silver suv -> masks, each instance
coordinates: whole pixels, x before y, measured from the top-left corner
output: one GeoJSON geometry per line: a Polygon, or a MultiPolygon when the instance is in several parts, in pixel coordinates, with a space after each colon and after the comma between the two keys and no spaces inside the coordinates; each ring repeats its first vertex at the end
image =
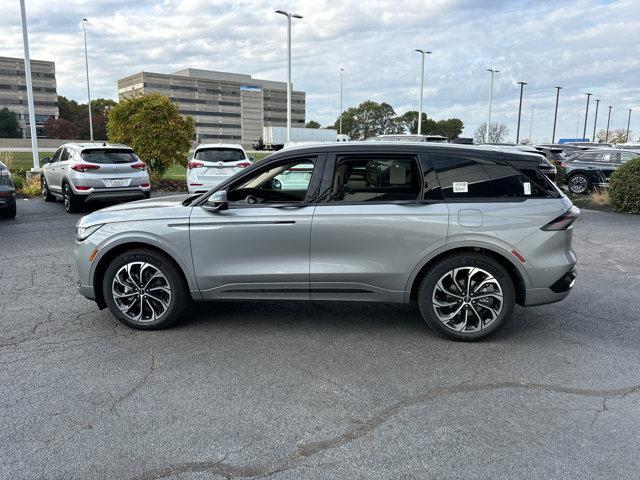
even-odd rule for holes
{"type": "Polygon", "coordinates": [[[179,319],[188,300],[245,299],[326,300],[417,302],[427,324],[451,338],[472,341],[495,332],[510,318],[515,304],[530,306],[563,300],[574,285],[576,257],[571,247],[572,225],[579,212],[570,201],[539,169],[539,156],[520,152],[452,144],[355,142],[286,149],[249,167],[204,195],[174,196],[110,207],[82,218],[77,225],[76,255],[80,292],[103,308],[108,307],[116,318],[133,328],[152,329],[167,327],[179,319]],[[279,180],[303,168],[307,175],[285,190],[279,180]]]}
{"type": "Polygon", "coordinates": [[[101,143],[68,143],[61,146],[51,158],[44,158],[41,179],[41,195],[46,202],[53,201],[58,197],[62,197],[65,209],[70,213],[79,211],[84,202],[103,200],[111,201],[122,200],[142,199],[150,197],[150,181],[146,166],[135,154],[133,150],[125,145],[101,143]]]}

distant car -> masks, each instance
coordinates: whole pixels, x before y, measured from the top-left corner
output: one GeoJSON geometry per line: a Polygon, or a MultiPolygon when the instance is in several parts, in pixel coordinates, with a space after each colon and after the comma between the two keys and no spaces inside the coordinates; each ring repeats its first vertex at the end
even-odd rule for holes
{"type": "Polygon", "coordinates": [[[393,135],[380,135],[373,137],[367,139],[367,141],[392,141],[415,142],[445,143],[449,142],[447,138],[443,136],[437,135],[428,135],[406,134],[399,134],[393,135]]]}
{"type": "Polygon", "coordinates": [[[640,151],[640,143],[629,143],[631,142],[627,143],[617,144],[616,147],[622,149],[627,149],[640,151]]]}
{"type": "Polygon", "coordinates": [[[146,165],[138,158],[130,147],[120,144],[96,143],[68,143],[61,146],[51,158],[44,158],[41,179],[41,195],[45,202],[53,201],[58,197],[62,197],[65,210],[70,213],[78,212],[85,202],[98,201],[123,201],[150,198],[150,181],[146,165]]]}
{"type": "Polygon", "coordinates": [[[204,193],[215,187],[230,177],[241,171],[252,164],[253,158],[248,156],[243,148],[240,144],[201,144],[196,149],[192,160],[190,160],[187,166],[187,184],[189,193],[204,193]]]}
{"type": "Polygon", "coordinates": [[[15,218],[16,212],[15,186],[12,179],[11,174],[7,166],[0,162],[0,218],[15,218]]]}
{"type": "Polygon", "coordinates": [[[613,144],[601,142],[567,142],[562,145],[580,147],[589,149],[610,148],[614,148],[613,144]]]}
{"type": "Polygon", "coordinates": [[[492,147],[498,150],[509,152],[510,151],[516,151],[528,153],[536,156],[539,161],[539,170],[547,176],[551,181],[555,182],[557,173],[557,169],[555,165],[553,165],[541,151],[534,147],[528,145],[524,145],[509,143],[495,143],[491,144],[478,144],[482,146],[492,147]]]}
{"type": "Polygon", "coordinates": [[[612,173],[621,165],[630,160],[640,156],[640,150],[636,151],[622,151],[618,149],[599,149],[597,150],[590,150],[578,153],[568,159],[563,165],[566,169],[566,183],[570,191],[575,194],[580,194],[587,193],[594,188],[605,188],[609,186],[609,179],[612,173]]]}
{"type": "Polygon", "coordinates": [[[536,145],[535,148],[545,155],[545,156],[550,162],[552,164],[556,166],[560,166],[562,162],[566,159],[563,149],[553,146],[548,146],[536,145]]]}

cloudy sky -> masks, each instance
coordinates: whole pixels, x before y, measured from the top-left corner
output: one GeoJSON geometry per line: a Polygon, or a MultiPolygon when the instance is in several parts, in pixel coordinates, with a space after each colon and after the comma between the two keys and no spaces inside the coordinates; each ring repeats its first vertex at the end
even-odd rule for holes
{"type": "MultiPolygon", "coordinates": [[[[602,99],[598,124],[600,129],[606,126],[606,106],[613,105],[612,128],[626,127],[627,108],[640,109],[640,7],[638,0],[510,1],[490,0],[368,1],[312,0],[308,1],[144,0],[63,0],[26,0],[32,58],[56,61],[58,93],[80,101],[86,101],[81,18],[89,18],[90,62],[93,96],[117,98],[116,79],[142,70],[165,73],[188,67],[245,73],[261,79],[286,80],[286,18],[274,13],[275,8],[291,10],[304,16],[293,25],[293,87],[307,92],[307,120],[314,119],[324,124],[333,123],[339,112],[339,67],[344,68],[344,108],[368,99],[389,102],[399,114],[418,107],[420,57],[415,48],[433,50],[426,63],[425,110],[432,119],[460,117],[469,136],[486,119],[489,89],[488,66],[501,70],[496,79],[492,120],[507,124],[514,139],[516,129],[519,79],[526,82],[521,136],[528,137],[533,110],[532,138],[542,143],[551,136],[556,85],[562,85],[558,130],[559,137],[573,137],[583,129],[586,92],[593,92],[587,132],[593,131],[593,98],[602,99]]],[[[0,0],[0,56],[23,56],[18,0],[0,0]]],[[[640,131],[640,110],[632,119],[632,130],[640,131]]]]}

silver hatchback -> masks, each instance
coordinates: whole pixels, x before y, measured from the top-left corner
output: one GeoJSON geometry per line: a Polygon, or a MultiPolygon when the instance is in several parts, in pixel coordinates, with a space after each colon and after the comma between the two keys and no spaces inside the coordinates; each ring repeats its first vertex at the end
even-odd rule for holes
{"type": "Polygon", "coordinates": [[[43,200],[50,202],[61,196],[67,213],[78,212],[83,203],[90,201],[120,201],[150,198],[150,181],[146,166],[135,154],[133,150],[125,145],[101,143],[68,143],[61,146],[51,158],[45,158],[41,176],[41,192],[43,200]]]}
{"type": "Polygon", "coordinates": [[[520,152],[450,144],[355,142],[286,149],[241,171],[204,195],[166,197],[110,207],[83,217],[77,224],[76,255],[79,291],[127,325],[141,329],[165,328],[178,320],[188,300],[255,299],[392,302],[416,302],[428,325],[452,339],[477,340],[495,332],[510,318],[515,305],[530,306],[563,300],[574,286],[576,257],[571,246],[573,223],[579,212],[565,195],[539,170],[538,156],[520,152]]]}

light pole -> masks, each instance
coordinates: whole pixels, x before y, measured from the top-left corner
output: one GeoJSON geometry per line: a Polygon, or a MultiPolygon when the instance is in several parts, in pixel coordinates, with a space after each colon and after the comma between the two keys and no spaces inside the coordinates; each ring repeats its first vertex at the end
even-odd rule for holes
{"type": "Polygon", "coordinates": [[[596,107],[595,114],[593,131],[592,142],[595,142],[596,140],[596,130],[598,114],[599,104],[601,100],[600,99],[596,99],[595,101],[596,103],[596,107]]]}
{"type": "Polygon", "coordinates": [[[421,80],[419,100],[419,108],[418,125],[418,129],[417,134],[421,135],[422,114],[423,108],[423,98],[424,76],[424,71],[425,55],[433,53],[430,51],[419,49],[414,50],[421,54],[421,80]]]}
{"type": "Polygon", "coordinates": [[[530,124],[529,137],[529,141],[533,142],[532,141],[532,128],[534,116],[535,109],[535,105],[536,104],[532,105],[531,117],[530,124]]]}
{"type": "Polygon", "coordinates": [[[340,68],[340,107],[339,128],[339,133],[341,136],[342,132],[343,109],[343,68],[340,68]]]}
{"type": "Polygon", "coordinates": [[[291,137],[291,92],[292,88],[291,81],[291,19],[293,18],[302,19],[303,17],[297,14],[286,12],[282,10],[277,10],[274,12],[283,15],[287,17],[287,48],[288,46],[287,55],[287,142],[289,142],[291,137]]]}
{"type": "Polygon", "coordinates": [[[629,141],[630,125],[630,121],[632,109],[629,109],[628,112],[629,112],[628,117],[628,121],[626,133],[626,138],[625,142],[628,143],[629,141]]]}
{"type": "Polygon", "coordinates": [[[32,171],[38,171],[40,166],[39,161],[37,137],[37,133],[35,121],[35,113],[33,95],[32,80],[27,29],[26,13],[24,0],[20,0],[22,29],[23,33],[24,60],[27,94],[29,116],[30,134],[32,147],[33,169],[32,171]]]}
{"type": "Polygon", "coordinates": [[[554,87],[557,91],[556,96],[556,101],[554,119],[552,137],[551,144],[555,143],[555,139],[557,120],[559,98],[560,90],[564,87],[558,86],[554,87]]]}
{"type": "Polygon", "coordinates": [[[488,118],[486,126],[485,138],[485,142],[489,144],[489,135],[491,119],[492,103],[494,76],[496,74],[500,71],[490,68],[486,70],[491,73],[490,95],[489,99],[488,118]]]}
{"type": "Polygon", "coordinates": [[[89,78],[88,60],[87,45],[87,40],[86,23],[88,23],[87,17],[82,19],[82,25],[84,36],[85,62],[86,72],[87,87],[88,107],[89,119],[90,139],[92,142],[94,138],[93,135],[91,103],[90,87],[89,78]]]}
{"type": "Polygon", "coordinates": [[[581,138],[585,139],[586,137],[586,131],[588,115],[590,98],[593,94],[591,93],[586,93],[587,99],[586,109],[585,114],[584,126],[583,133],[583,137],[581,138]]]}
{"type": "Polygon", "coordinates": [[[609,131],[610,123],[611,116],[612,106],[608,106],[608,115],[607,126],[606,130],[605,143],[608,142],[609,131]]]}
{"type": "Polygon", "coordinates": [[[517,125],[516,144],[520,143],[519,142],[520,133],[521,117],[522,106],[523,94],[523,90],[524,86],[528,83],[521,81],[516,83],[520,85],[520,95],[519,99],[518,118],[517,125]]]}

